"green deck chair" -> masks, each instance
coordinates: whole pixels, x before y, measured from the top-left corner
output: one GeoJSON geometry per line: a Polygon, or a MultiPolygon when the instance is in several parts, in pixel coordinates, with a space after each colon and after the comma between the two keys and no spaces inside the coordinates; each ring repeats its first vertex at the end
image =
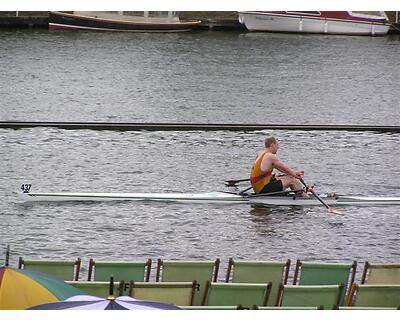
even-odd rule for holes
{"type": "Polygon", "coordinates": [[[361,284],[400,284],[400,264],[370,264],[369,262],[365,262],[364,268],[361,281],[361,284]]]}
{"type": "Polygon", "coordinates": [[[193,301],[194,293],[196,289],[196,281],[190,282],[137,282],[131,281],[129,287],[129,296],[139,300],[145,300],[154,301],[181,306],[189,306],[193,305],[193,301]]]}
{"type": "Polygon", "coordinates": [[[79,279],[80,268],[81,264],[81,260],[79,257],[75,260],[27,260],[20,257],[18,264],[18,268],[46,273],[56,276],[63,280],[76,281],[79,279]]]}
{"type": "Polygon", "coordinates": [[[288,275],[290,266],[290,262],[289,258],[286,262],[270,261],[235,261],[230,257],[225,281],[227,284],[231,278],[232,283],[260,283],[264,284],[269,282],[272,284],[270,296],[268,300],[268,306],[275,306],[277,302],[279,288],[281,284],[287,284],[288,275]]]}
{"type": "Polygon", "coordinates": [[[263,306],[267,304],[271,288],[271,283],[266,284],[232,283],[215,283],[207,282],[205,293],[203,298],[202,305],[213,306],[225,306],[240,305],[245,308],[249,308],[254,305],[263,306]]]}
{"type": "Polygon", "coordinates": [[[390,307],[397,308],[400,304],[400,285],[359,285],[353,282],[349,295],[347,302],[347,306],[356,307],[390,307]]]}
{"type": "Polygon", "coordinates": [[[297,260],[295,271],[293,284],[308,285],[326,285],[343,284],[344,288],[340,298],[340,305],[344,305],[345,301],[345,297],[348,289],[354,281],[357,264],[355,260],[351,263],[326,263],[304,262],[297,260]]]}
{"type": "Polygon", "coordinates": [[[151,258],[146,261],[116,262],[101,262],[90,259],[89,263],[88,276],[88,281],[92,280],[92,274],[94,281],[107,281],[112,275],[115,281],[119,281],[123,280],[125,283],[129,283],[130,280],[144,282],[142,281],[148,282],[149,280],[151,268],[151,258]]]}
{"type": "MultiPolygon", "coordinates": [[[[110,296],[110,281],[64,281],[68,284],[76,288],[89,295],[93,295],[102,298],[106,298],[110,296]]],[[[120,281],[121,282],[113,282],[113,296],[117,297],[123,294],[124,282],[120,281]]]]}
{"type": "Polygon", "coordinates": [[[195,293],[193,304],[196,305],[200,305],[205,290],[206,282],[208,281],[217,282],[220,261],[218,258],[214,261],[202,261],[166,260],[158,259],[157,267],[156,282],[189,282],[196,281],[197,285],[197,289],[195,293]]]}
{"type": "Polygon", "coordinates": [[[312,307],[321,306],[325,309],[332,309],[339,304],[340,299],[343,289],[343,285],[286,285],[282,287],[279,306],[286,307],[312,307]]]}

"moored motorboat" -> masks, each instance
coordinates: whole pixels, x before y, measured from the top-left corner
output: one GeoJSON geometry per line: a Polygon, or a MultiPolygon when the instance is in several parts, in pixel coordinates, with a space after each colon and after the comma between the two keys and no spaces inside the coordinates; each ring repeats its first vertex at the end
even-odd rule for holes
{"type": "Polygon", "coordinates": [[[246,11],[244,12],[239,12],[239,21],[250,31],[284,32],[291,33],[308,33],[331,34],[354,35],[385,35],[389,31],[390,25],[384,12],[378,12],[334,11],[246,11]]]}
{"type": "Polygon", "coordinates": [[[54,30],[74,30],[109,31],[151,32],[173,32],[188,31],[201,23],[201,20],[180,20],[179,17],[169,14],[166,16],[158,16],[152,17],[147,15],[143,16],[129,15],[122,12],[93,12],[89,11],[85,12],[77,12],[79,11],[71,13],[61,12],[50,12],[49,17],[49,29],[54,30]]]}

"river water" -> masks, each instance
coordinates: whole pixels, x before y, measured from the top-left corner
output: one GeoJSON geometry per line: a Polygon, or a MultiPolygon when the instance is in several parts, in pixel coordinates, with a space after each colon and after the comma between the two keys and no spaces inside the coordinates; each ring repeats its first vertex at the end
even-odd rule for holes
{"type": "MultiPolygon", "coordinates": [[[[16,130],[0,129],[0,177],[0,247],[10,244],[12,250],[11,263],[15,265],[18,257],[66,259],[82,257],[84,273],[90,257],[100,260],[183,259],[222,259],[222,277],[228,258],[266,260],[346,261],[399,262],[400,207],[345,207],[343,216],[329,215],[323,207],[257,209],[244,204],[238,205],[115,202],[105,203],[22,204],[17,196],[21,183],[32,183],[32,191],[143,192],[200,192],[224,190],[224,179],[246,178],[256,154],[262,149],[264,137],[274,134],[281,141],[280,158],[291,166],[305,169],[306,181],[316,184],[315,191],[365,195],[400,196],[399,134],[363,132],[310,131],[202,132],[127,132],[80,130],[73,131],[50,128],[35,128],[16,130]]],[[[150,34],[49,32],[45,30],[2,30],[0,40],[0,120],[28,121],[234,123],[400,125],[398,80],[400,73],[400,36],[360,37],[222,32],[197,32],[177,34],[150,34]]]]}

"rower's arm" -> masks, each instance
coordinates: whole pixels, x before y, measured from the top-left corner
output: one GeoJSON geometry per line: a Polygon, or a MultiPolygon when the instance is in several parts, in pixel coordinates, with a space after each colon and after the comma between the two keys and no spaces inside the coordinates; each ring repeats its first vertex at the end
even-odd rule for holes
{"type": "Polygon", "coordinates": [[[275,156],[273,158],[273,166],[279,170],[280,171],[289,175],[296,177],[297,175],[296,171],[293,170],[293,169],[286,165],[282,162],[275,156]]]}

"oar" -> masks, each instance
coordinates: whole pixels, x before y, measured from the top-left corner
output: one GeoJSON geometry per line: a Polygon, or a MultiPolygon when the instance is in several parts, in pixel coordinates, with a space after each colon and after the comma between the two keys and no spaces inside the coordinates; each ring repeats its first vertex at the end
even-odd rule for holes
{"type": "MultiPolygon", "coordinates": [[[[337,210],[332,208],[321,199],[315,192],[312,188],[310,189],[309,189],[314,196],[327,208],[329,213],[341,214],[341,212],[337,210]]],[[[307,190],[307,185],[301,177],[300,179],[300,181],[306,188],[307,190]]]]}
{"type": "Polygon", "coordinates": [[[227,187],[228,186],[236,186],[237,183],[242,182],[250,181],[250,178],[245,178],[247,179],[231,180],[226,180],[225,182],[227,187]]]}
{"type": "MultiPolygon", "coordinates": [[[[252,179],[248,178],[244,178],[246,179],[229,180],[225,180],[226,186],[235,186],[237,183],[250,181],[252,179]]],[[[283,176],[286,174],[281,174],[278,176],[283,176]]]]}

